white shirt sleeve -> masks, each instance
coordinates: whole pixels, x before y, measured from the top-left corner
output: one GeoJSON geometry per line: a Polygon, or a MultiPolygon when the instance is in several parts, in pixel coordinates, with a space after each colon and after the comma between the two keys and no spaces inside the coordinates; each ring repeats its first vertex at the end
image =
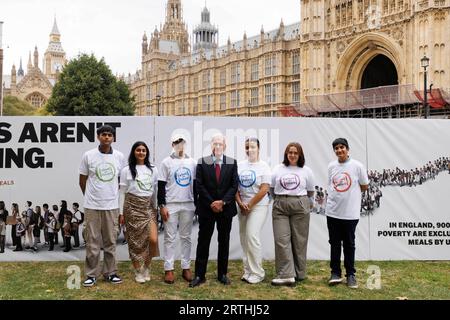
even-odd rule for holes
{"type": "Polygon", "coordinates": [[[361,164],[358,169],[359,177],[359,181],[358,181],[360,185],[368,185],[369,183],[368,175],[367,174],[367,170],[365,170],[364,166],[361,164]]]}
{"type": "Polygon", "coordinates": [[[128,189],[126,188],[128,185],[127,174],[129,170],[129,167],[126,167],[122,169],[120,175],[120,189],[128,189]]]}
{"type": "Polygon", "coordinates": [[[157,207],[157,202],[158,184],[158,178],[159,174],[158,170],[155,165],[155,167],[151,169],[153,169],[153,194],[152,199],[154,207],[157,207]]]}
{"type": "Polygon", "coordinates": [[[267,184],[271,185],[272,181],[272,177],[270,168],[266,163],[264,166],[263,176],[262,177],[261,184],[267,184]]]}
{"type": "MultiPolygon", "coordinates": [[[[163,160],[163,161],[161,164],[159,171],[157,175],[155,169],[154,172],[154,176],[157,177],[157,180],[165,182],[168,182],[169,168],[168,162],[167,160],[163,160]]],[[[156,170],[156,167],[155,168],[156,170]]]]}
{"type": "Polygon", "coordinates": [[[314,191],[315,189],[315,178],[312,170],[308,167],[308,177],[306,185],[306,190],[309,191],[314,191]]]}
{"type": "Polygon", "coordinates": [[[87,176],[89,175],[89,168],[87,152],[86,154],[85,152],[82,158],[79,170],[79,174],[87,176]]]}
{"type": "Polygon", "coordinates": [[[271,188],[275,188],[276,186],[276,180],[278,168],[278,167],[279,166],[275,167],[272,173],[271,180],[271,188]]]}

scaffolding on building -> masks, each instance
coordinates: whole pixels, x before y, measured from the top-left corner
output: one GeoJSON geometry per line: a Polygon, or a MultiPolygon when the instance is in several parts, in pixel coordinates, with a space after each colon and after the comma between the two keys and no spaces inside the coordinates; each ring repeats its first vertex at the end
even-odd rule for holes
{"type": "MultiPolygon", "coordinates": [[[[365,89],[320,95],[306,96],[306,102],[284,106],[280,108],[281,115],[288,117],[357,117],[382,118],[405,117],[421,117],[422,113],[423,95],[411,84],[394,85],[365,89]]],[[[450,114],[450,90],[436,89],[427,90],[427,96],[428,102],[432,110],[435,109],[434,114],[450,114]]]]}

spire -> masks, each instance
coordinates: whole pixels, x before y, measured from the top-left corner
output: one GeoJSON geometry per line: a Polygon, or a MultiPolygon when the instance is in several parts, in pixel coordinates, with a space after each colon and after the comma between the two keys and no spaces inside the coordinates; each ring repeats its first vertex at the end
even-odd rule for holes
{"type": "Polygon", "coordinates": [[[203,10],[202,9],[201,18],[201,22],[204,23],[210,23],[210,13],[206,6],[205,6],[203,10]]]}
{"type": "Polygon", "coordinates": [[[24,76],[24,71],[22,67],[22,58],[20,58],[20,64],[17,75],[20,76],[24,77],[22,76],[24,76]]]}
{"type": "Polygon", "coordinates": [[[145,32],[144,32],[142,44],[142,55],[143,55],[147,54],[148,50],[148,44],[147,40],[148,40],[145,32]]]}
{"type": "Polygon", "coordinates": [[[34,66],[37,70],[38,68],[38,60],[39,62],[38,57],[39,56],[38,53],[37,46],[35,46],[34,55],[34,66]]]}
{"type": "Polygon", "coordinates": [[[29,58],[27,68],[27,72],[29,73],[33,67],[31,57],[31,51],[29,51],[29,58]]]}
{"type": "Polygon", "coordinates": [[[54,20],[53,29],[52,27],[51,35],[60,35],[59,29],[58,28],[56,19],[56,15],[55,14],[54,20]]]}
{"type": "Polygon", "coordinates": [[[16,85],[16,69],[15,64],[13,64],[11,72],[11,89],[13,92],[14,93],[16,85]]]}

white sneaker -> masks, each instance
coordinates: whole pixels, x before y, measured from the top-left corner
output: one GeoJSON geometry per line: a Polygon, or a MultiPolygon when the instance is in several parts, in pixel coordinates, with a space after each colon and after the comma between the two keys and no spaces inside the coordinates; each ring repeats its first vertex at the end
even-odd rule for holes
{"type": "Polygon", "coordinates": [[[276,278],[271,281],[271,284],[275,286],[295,286],[295,278],[293,277],[289,278],[276,278]]]}
{"type": "Polygon", "coordinates": [[[241,278],[241,281],[248,282],[248,279],[250,275],[249,273],[244,273],[241,278]]]}
{"type": "Polygon", "coordinates": [[[251,275],[247,278],[247,282],[251,284],[256,284],[262,282],[264,279],[264,277],[260,277],[256,275],[251,275]]]}
{"type": "Polygon", "coordinates": [[[145,283],[145,279],[143,274],[141,270],[135,270],[135,281],[142,284],[145,283]]]}
{"type": "Polygon", "coordinates": [[[150,281],[151,279],[150,275],[150,271],[149,268],[144,268],[143,272],[143,276],[145,281],[150,281]]]}

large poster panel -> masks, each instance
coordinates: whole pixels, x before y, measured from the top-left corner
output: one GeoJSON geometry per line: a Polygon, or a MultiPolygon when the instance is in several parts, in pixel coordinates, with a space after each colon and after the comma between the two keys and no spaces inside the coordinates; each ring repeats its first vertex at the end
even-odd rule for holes
{"type": "MultiPolygon", "coordinates": [[[[0,123],[0,199],[6,203],[6,207],[9,212],[13,203],[18,203],[20,212],[25,210],[26,201],[31,201],[33,208],[47,203],[50,207],[54,204],[59,206],[61,200],[66,200],[70,210],[74,201],[80,203],[82,211],[83,197],[79,187],[79,169],[82,153],[98,146],[96,131],[97,127],[107,123],[113,126],[116,130],[116,141],[112,146],[127,157],[134,142],[141,139],[151,147],[153,143],[153,118],[131,117],[2,117],[0,123]]],[[[39,247],[39,252],[34,254],[30,251],[14,252],[8,249],[0,257],[0,261],[11,260],[84,260],[84,249],[71,251],[67,253],[57,250],[53,252],[48,252],[48,247],[39,247]]],[[[127,246],[118,248],[119,258],[128,259],[127,246]]],[[[10,226],[7,226],[7,245],[11,244],[10,226]]]]}
{"type": "MultiPolygon", "coordinates": [[[[296,141],[302,145],[307,164],[315,174],[317,190],[314,209],[311,214],[308,249],[308,259],[329,259],[329,248],[325,212],[328,163],[336,159],[331,144],[336,137],[346,137],[350,146],[350,155],[364,164],[368,169],[371,180],[370,191],[365,195],[361,204],[361,215],[356,234],[356,256],[357,260],[424,259],[450,259],[450,223],[449,212],[450,198],[446,196],[450,187],[448,138],[450,134],[450,121],[338,119],[268,118],[156,117],[3,117],[0,122],[0,200],[4,201],[9,211],[13,202],[18,203],[21,211],[25,209],[25,201],[32,201],[34,206],[46,203],[59,205],[61,200],[83,204],[83,198],[78,185],[78,170],[83,152],[98,146],[95,129],[106,122],[116,127],[118,140],[112,145],[128,157],[132,144],[138,140],[146,142],[150,149],[152,162],[159,167],[161,162],[172,150],[170,139],[173,133],[183,133],[187,138],[187,153],[196,160],[211,153],[210,142],[212,136],[219,132],[227,137],[227,155],[241,161],[245,159],[244,141],[248,137],[258,137],[261,143],[260,156],[272,169],[282,161],[285,147],[290,142],[296,141]]],[[[41,244],[37,253],[29,251],[13,252],[11,247],[10,226],[7,226],[7,250],[0,257],[0,261],[82,260],[86,257],[83,248],[65,253],[60,250],[50,252],[41,244]]],[[[274,259],[274,248],[271,213],[269,213],[262,231],[263,258],[274,259]]],[[[236,216],[232,229],[230,248],[230,259],[241,259],[238,220],[236,216]]],[[[128,249],[120,233],[117,249],[118,260],[129,260],[128,249]]],[[[211,243],[210,258],[215,260],[217,253],[217,240],[215,235],[211,243]]],[[[195,222],[192,234],[193,242],[192,259],[195,255],[198,226],[195,222]]],[[[160,223],[159,243],[163,254],[163,227],[160,223]]]]}
{"type": "Polygon", "coordinates": [[[370,211],[370,228],[371,258],[375,260],[403,259],[424,260],[450,260],[450,199],[449,195],[450,185],[450,170],[447,159],[450,155],[449,141],[450,133],[450,122],[446,120],[432,120],[427,121],[413,120],[389,120],[377,121],[369,120],[368,125],[368,148],[369,170],[372,185],[370,193],[374,203],[370,211]],[[383,195],[375,200],[377,193],[383,195]]]}

